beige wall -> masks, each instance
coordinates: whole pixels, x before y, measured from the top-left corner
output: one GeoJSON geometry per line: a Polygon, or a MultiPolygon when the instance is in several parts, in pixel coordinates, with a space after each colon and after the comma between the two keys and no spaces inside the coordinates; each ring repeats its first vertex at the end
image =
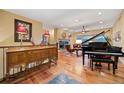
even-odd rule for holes
{"type": "Polygon", "coordinates": [[[55,44],[57,41],[57,30],[55,29],[49,29],[50,36],[49,39],[49,43],[51,44],[55,44]]]}
{"type": "MultiPolygon", "coordinates": [[[[42,23],[39,22],[28,18],[24,17],[11,13],[1,10],[0,11],[0,45],[3,45],[1,46],[6,45],[20,45],[20,43],[18,43],[14,42],[14,20],[15,18],[21,20],[26,21],[32,23],[32,36],[35,42],[38,43],[39,43],[41,39],[40,40],[41,36],[42,32],[43,32],[42,27],[42,23]]],[[[31,43],[23,43],[25,45],[29,44],[28,45],[31,43]]]]}
{"type": "MultiPolygon", "coordinates": [[[[89,35],[94,36],[99,33],[103,31],[111,30],[104,35],[108,36],[112,41],[112,29],[110,28],[106,28],[108,29],[102,29],[89,31],[87,33],[77,32],[73,33],[73,39],[74,41],[72,42],[76,42],[76,39],[77,35],[89,35]]],[[[112,43],[112,42],[113,41],[109,42],[112,43]]]]}
{"type": "Polygon", "coordinates": [[[120,16],[116,22],[113,27],[113,43],[115,46],[118,46],[123,48],[123,52],[124,50],[124,10],[123,10],[120,16]],[[121,40],[117,42],[114,40],[115,38],[116,32],[117,32],[120,31],[121,36],[121,40]]]}

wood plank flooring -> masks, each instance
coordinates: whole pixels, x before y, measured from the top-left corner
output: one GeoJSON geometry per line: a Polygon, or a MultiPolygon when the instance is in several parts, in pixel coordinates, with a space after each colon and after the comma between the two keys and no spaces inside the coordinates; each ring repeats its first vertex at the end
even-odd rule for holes
{"type": "Polygon", "coordinates": [[[53,65],[50,69],[42,70],[37,71],[27,76],[23,77],[24,78],[20,80],[16,80],[10,83],[27,84],[47,84],[48,81],[53,79],[55,77],[60,73],[63,72],[68,75],[84,84],[120,84],[124,83],[124,64],[123,64],[119,62],[119,66],[117,71],[116,69],[116,75],[114,75],[112,74],[112,70],[108,71],[107,69],[107,65],[105,64],[103,64],[103,66],[101,70],[102,71],[97,70],[91,71],[91,68],[89,66],[88,59],[87,58],[84,59],[87,59],[86,61],[86,65],[84,66],[82,66],[82,59],[81,57],[77,57],[75,54],[71,54],[71,55],[61,51],[59,51],[58,58],[58,63],[57,65],[53,65]]]}

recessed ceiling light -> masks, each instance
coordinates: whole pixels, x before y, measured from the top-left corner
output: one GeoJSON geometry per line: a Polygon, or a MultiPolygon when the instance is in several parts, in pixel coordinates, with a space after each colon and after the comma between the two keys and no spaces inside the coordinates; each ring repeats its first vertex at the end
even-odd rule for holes
{"type": "Polygon", "coordinates": [[[100,24],[104,23],[102,22],[104,21],[99,21],[100,24]]]}
{"type": "Polygon", "coordinates": [[[80,21],[76,19],[76,20],[73,21],[78,22],[80,21]]]}
{"type": "Polygon", "coordinates": [[[61,24],[60,26],[63,27],[65,25],[61,24]]]}
{"type": "Polygon", "coordinates": [[[108,27],[112,27],[112,25],[108,24],[105,25],[108,27]]]}
{"type": "Polygon", "coordinates": [[[102,15],[102,12],[98,12],[98,15],[102,15]]]}

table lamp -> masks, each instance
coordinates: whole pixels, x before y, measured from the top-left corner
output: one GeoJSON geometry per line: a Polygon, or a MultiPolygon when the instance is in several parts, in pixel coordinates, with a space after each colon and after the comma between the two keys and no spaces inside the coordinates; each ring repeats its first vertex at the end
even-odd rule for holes
{"type": "Polygon", "coordinates": [[[82,42],[82,40],[76,40],[76,44],[81,44],[82,42]]]}
{"type": "Polygon", "coordinates": [[[48,30],[46,30],[44,34],[45,37],[49,37],[49,35],[50,35],[48,30]]]}

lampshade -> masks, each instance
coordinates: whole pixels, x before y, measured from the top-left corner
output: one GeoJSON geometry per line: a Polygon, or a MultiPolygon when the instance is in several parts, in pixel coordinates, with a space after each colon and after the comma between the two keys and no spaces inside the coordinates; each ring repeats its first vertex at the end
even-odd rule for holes
{"type": "Polygon", "coordinates": [[[81,44],[82,42],[82,40],[76,40],[76,44],[81,44]]]}
{"type": "Polygon", "coordinates": [[[48,30],[45,30],[44,35],[44,36],[48,37],[50,35],[48,30]]]}
{"type": "Polygon", "coordinates": [[[17,32],[22,34],[26,33],[26,29],[23,25],[19,25],[17,29],[17,32]]]}

